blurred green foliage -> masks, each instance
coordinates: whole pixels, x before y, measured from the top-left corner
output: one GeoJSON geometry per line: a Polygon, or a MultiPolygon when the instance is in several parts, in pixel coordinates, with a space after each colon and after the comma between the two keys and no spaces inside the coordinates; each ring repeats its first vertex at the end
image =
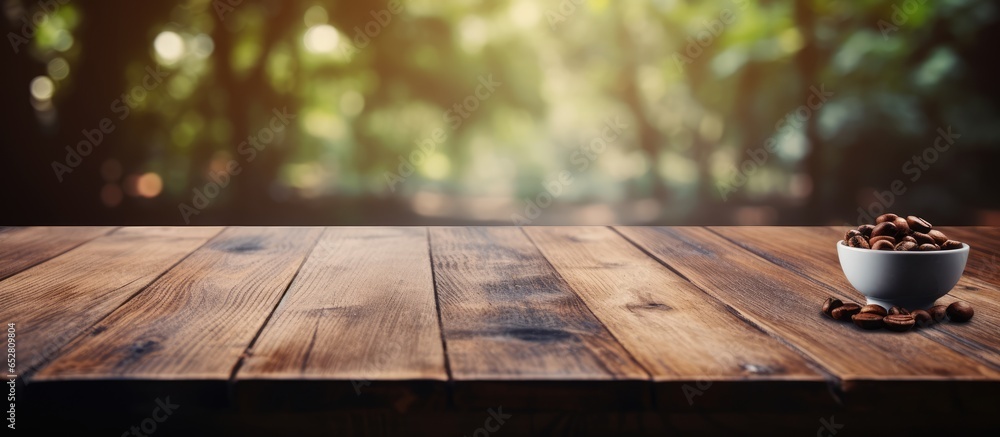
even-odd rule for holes
{"type": "MultiPolygon", "coordinates": [[[[152,91],[134,110],[142,122],[122,121],[113,139],[118,146],[99,159],[124,161],[126,174],[154,173],[163,178],[161,202],[141,206],[168,211],[238,155],[238,143],[266,125],[271,109],[285,107],[297,115],[294,127],[278,135],[246,174],[234,177],[236,188],[222,193],[219,208],[251,203],[274,205],[292,201],[321,204],[325,199],[370,198],[401,203],[421,216],[504,221],[562,171],[573,171],[573,183],[560,193],[553,210],[568,209],[563,221],[678,222],[701,220],[739,223],[826,222],[829,216],[848,216],[876,190],[885,189],[907,157],[931,145],[938,127],[951,125],[962,134],[963,153],[978,149],[995,150],[1000,138],[993,62],[984,35],[995,35],[999,4],[987,1],[781,1],[433,0],[354,2],[334,1],[246,1],[234,6],[208,0],[188,0],[160,8],[167,13],[148,18],[148,32],[128,35],[143,55],[102,66],[122,70],[127,88],[141,82],[148,66],[158,64],[170,72],[162,89],[152,91]],[[628,125],[623,134],[581,171],[572,156],[598,137],[609,116],[628,125]],[[475,93],[481,77],[489,76],[503,84],[453,130],[447,112],[475,93]],[[446,141],[416,163],[414,174],[395,186],[385,182],[437,128],[447,133],[446,141]],[[807,102],[811,87],[822,87],[835,94],[806,120],[786,130],[775,124],[807,102]],[[776,140],[773,156],[724,197],[722,188],[768,138],[776,140]],[[574,205],[602,205],[602,211],[572,209],[574,205]]],[[[89,41],[79,32],[88,25],[114,25],[88,5],[71,2],[57,10],[33,39],[35,58],[46,63],[58,58],[68,64],[69,74],[55,81],[54,109],[78,117],[84,112],[61,97],[94,79],[75,77],[76,64],[88,62],[89,41]]],[[[939,207],[956,187],[941,175],[924,179],[926,194],[906,199],[912,209],[939,207]]],[[[942,160],[945,175],[958,165],[956,153],[942,160]]],[[[130,207],[128,197],[107,207],[130,207]]],[[[973,171],[972,181],[984,181],[984,174],[973,171]]]]}

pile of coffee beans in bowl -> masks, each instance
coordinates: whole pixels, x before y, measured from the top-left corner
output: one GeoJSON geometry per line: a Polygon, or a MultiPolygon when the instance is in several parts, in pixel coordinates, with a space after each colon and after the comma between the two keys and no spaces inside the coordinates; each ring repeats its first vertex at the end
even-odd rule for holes
{"type": "Polygon", "coordinates": [[[902,217],[892,213],[887,213],[878,217],[874,225],[866,224],[850,230],[845,234],[844,243],[851,247],[875,250],[896,251],[924,251],[953,250],[962,248],[963,244],[958,241],[949,239],[943,232],[934,229],[928,221],[915,216],[902,217]]]}
{"type": "Polygon", "coordinates": [[[915,327],[925,328],[937,323],[948,321],[962,323],[969,321],[974,316],[974,311],[971,305],[962,301],[957,301],[947,306],[943,305],[937,305],[925,310],[918,310],[910,311],[904,308],[894,307],[888,309],[876,304],[861,305],[849,302],[845,303],[836,297],[829,297],[822,306],[822,312],[833,319],[845,321],[850,320],[861,329],[870,330],[875,330],[884,328],[892,331],[901,332],[907,331],[915,327]]]}

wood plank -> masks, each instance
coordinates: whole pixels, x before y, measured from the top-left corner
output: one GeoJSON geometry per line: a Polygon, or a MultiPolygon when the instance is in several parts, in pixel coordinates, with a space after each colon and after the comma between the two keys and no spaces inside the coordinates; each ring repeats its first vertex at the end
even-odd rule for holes
{"type": "Polygon", "coordinates": [[[637,364],[548,263],[519,227],[493,228],[431,228],[432,256],[443,332],[455,390],[456,403],[468,406],[498,405],[531,407],[617,405],[625,407],[648,401],[642,397],[648,388],[649,374],[637,364]]]}
{"type": "MultiPolygon", "coordinates": [[[[862,304],[866,299],[852,287],[842,272],[834,245],[841,234],[840,230],[823,227],[719,227],[710,229],[733,242],[770,261],[828,287],[832,295],[862,304]],[[828,249],[811,251],[808,256],[804,256],[799,248],[804,246],[828,249]],[[789,245],[786,241],[796,241],[797,245],[789,245]]],[[[995,334],[1000,331],[1000,306],[993,297],[1000,292],[994,289],[993,293],[985,294],[979,284],[963,278],[950,293],[938,300],[939,304],[947,305],[957,300],[969,301],[978,311],[974,320],[966,324],[939,324],[932,328],[915,331],[963,354],[976,357],[995,368],[1000,368],[1000,338],[995,334]]]]}
{"type": "MultiPolygon", "coordinates": [[[[1000,387],[1000,374],[986,365],[920,335],[900,335],[886,331],[868,332],[822,316],[818,309],[832,289],[801,277],[739,247],[704,228],[640,228],[620,227],[619,232],[706,291],[731,306],[742,316],[797,348],[832,373],[840,381],[836,388],[844,402],[857,408],[893,408],[887,400],[899,396],[924,396],[939,402],[917,405],[907,404],[907,408],[925,408],[936,411],[969,407],[968,402],[988,401],[1000,387]]],[[[803,257],[815,251],[803,250],[803,257]]]]}
{"type": "Polygon", "coordinates": [[[831,406],[834,400],[828,393],[824,378],[801,355],[729,312],[725,306],[638,249],[612,230],[604,227],[526,227],[525,231],[557,271],[640,364],[650,372],[657,385],[657,404],[662,407],[712,407],[774,408],[766,399],[778,399],[787,410],[790,399],[796,399],[795,407],[831,406]],[[700,381],[712,381],[711,390],[698,389],[700,381]],[[772,396],[764,399],[759,396],[762,387],[767,387],[772,396]]]}
{"type": "Polygon", "coordinates": [[[66,252],[86,242],[112,232],[115,227],[30,227],[26,228],[10,228],[0,234],[0,281],[15,274],[66,252]]]}
{"type": "Polygon", "coordinates": [[[942,231],[951,238],[957,239],[970,245],[970,254],[965,271],[966,276],[990,284],[1000,284],[1000,228],[992,227],[941,227],[942,231]]]}
{"type": "Polygon", "coordinates": [[[324,408],[330,404],[371,405],[404,399],[408,405],[396,405],[402,409],[408,408],[410,402],[427,394],[414,389],[427,386],[444,401],[444,384],[420,384],[427,381],[445,382],[448,378],[436,306],[427,232],[425,228],[329,228],[324,233],[268,324],[264,328],[236,377],[241,399],[268,401],[262,408],[270,410],[279,406],[297,410],[324,408]],[[303,380],[303,384],[287,384],[291,380],[303,380]]]}
{"type": "Polygon", "coordinates": [[[65,353],[55,359],[32,378],[31,383],[67,380],[208,380],[227,381],[239,359],[273,310],[321,232],[319,228],[228,228],[99,323],[98,330],[70,345],[65,353]]]}
{"type": "Polygon", "coordinates": [[[219,232],[222,228],[123,228],[112,234],[86,243],[62,255],[10,277],[0,283],[0,294],[5,298],[0,310],[0,320],[17,323],[18,365],[25,375],[57,354],[59,349],[93,325],[219,232]]]}

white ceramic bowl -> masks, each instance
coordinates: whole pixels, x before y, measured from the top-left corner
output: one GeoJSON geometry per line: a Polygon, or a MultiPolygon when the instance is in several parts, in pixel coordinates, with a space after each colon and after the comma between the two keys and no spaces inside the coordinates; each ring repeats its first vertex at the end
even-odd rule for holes
{"type": "Polygon", "coordinates": [[[930,306],[939,298],[947,294],[959,281],[964,271],[970,250],[969,246],[963,243],[962,249],[933,251],[884,251],[849,247],[842,240],[836,244],[842,269],[850,283],[867,298],[867,303],[880,305],[887,309],[896,306],[912,309],[925,309],[930,306]]]}

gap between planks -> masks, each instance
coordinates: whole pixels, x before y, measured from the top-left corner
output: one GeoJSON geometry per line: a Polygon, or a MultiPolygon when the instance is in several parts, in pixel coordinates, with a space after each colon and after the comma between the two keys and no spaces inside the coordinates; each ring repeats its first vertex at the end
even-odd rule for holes
{"type": "Polygon", "coordinates": [[[303,257],[295,272],[282,292],[281,296],[276,302],[274,306],[269,313],[233,367],[227,382],[227,395],[231,401],[235,393],[234,388],[236,381],[236,375],[245,362],[247,357],[251,354],[261,334],[272,318],[277,310],[286,299],[289,291],[301,272],[302,268],[312,255],[324,235],[328,232],[328,228],[324,228],[310,248],[303,257]]]}
{"type": "MultiPolygon", "coordinates": [[[[799,267],[787,262],[784,255],[772,251],[765,248],[758,248],[751,244],[743,245],[736,241],[733,237],[713,227],[707,227],[708,231],[729,242],[743,250],[811,282],[830,292],[833,296],[855,301],[860,293],[845,292],[835,287],[829,283],[823,282],[807,274],[799,267]]],[[[998,363],[985,358],[976,353],[985,349],[995,350],[995,347],[960,336],[948,329],[936,329],[932,330],[918,329],[915,333],[947,348],[964,355],[969,355],[983,364],[996,370],[1000,370],[998,363]]],[[[964,276],[956,287],[956,291],[964,282],[971,282],[975,285],[987,291],[996,291],[991,284],[981,282],[977,279],[964,276]]],[[[829,227],[816,227],[817,235],[821,233],[833,237],[837,235],[841,229],[829,227]]],[[[963,292],[951,297],[962,300],[963,292]]],[[[798,232],[804,228],[797,227],[787,232],[798,232]]],[[[950,293],[942,298],[949,297],[950,293]]],[[[942,328],[951,328],[946,325],[942,328]]]]}
{"type": "MultiPolygon", "coordinates": [[[[430,264],[432,283],[434,293],[435,307],[441,343],[444,356],[444,363],[448,386],[453,385],[454,381],[447,346],[447,342],[445,337],[438,286],[437,273],[434,264],[433,247],[431,239],[431,230],[428,226],[424,228],[426,234],[428,247],[428,260],[430,264]]],[[[453,390],[447,390],[447,401],[449,406],[454,406],[453,390]]]]}
{"type": "MultiPolygon", "coordinates": [[[[647,248],[620,232],[617,226],[608,226],[618,235],[649,257],[681,277],[709,298],[717,302],[729,312],[743,322],[787,347],[799,355],[815,370],[822,376],[826,382],[829,393],[838,404],[843,404],[843,397],[842,392],[843,380],[812,357],[807,354],[794,344],[771,330],[766,329],[743,314],[733,306],[708,292],[699,285],[695,283],[687,276],[659,257],[651,253],[647,248]]],[[[744,250],[738,246],[733,244],[737,249],[744,250]]],[[[702,225],[702,229],[709,229],[702,225]]],[[[733,243],[727,240],[729,244],[733,243]]]]}
{"type": "Polygon", "coordinates": [[[599,317],[571,283],[563,275],[561,271],[554,266],[549,258],[533,238],[526,232],[522,226],[517,226],[521,232],[534,246],[549,267],[561,281],[565,282],[567,285],[579,299],[584,308],[599,322],[602,327],[627,354],[629,359],[645,372],[647,381],[651,383],[654,382],[653,373],[635,357],[631,350],[623,343],[609,326],[607,326],[606,322],[599,317]]]}
{"type": "MultiPolygon", "coordinates": [[[[793,341],[792,347],[818,362],[841,382],[839,389],[846,405],[876,407],[890,395],[901,396],[931,395],[930,391],[941,390],[940,395],[955,400],[977,397],[986,399],[997,382],[997,373],[974,358],[968,357],[927,338],[916,336],[909,341],[883,333],[881,338],[889,347],[855,330],[838,330],[831,321],[816,319],[816,330],[801,331],[796,328],[814,320],[804,312],[820,313],[806,296],[821,300],[825,290],[796,275],[787,275],[786,269],[774,265],[756,254],[742,250],[731,251],[733,243],[701,227],[675,228],[621,227],[622,235],[633,236],[660,259],[671,260],[676,256],[678,265],[707,287],[721,287],[710,291],[744,309],[749,317],[760,321],[769,331],[793,341]],[[857,342],[859,349],[882,359],[860,362],[839,354],[827,355],[837,338],[857,342]],[[790,292],[788,306],[795,310],[788,319],[772,317],[781,314],[782,310],[758,299],[781,299],[790,292]],[[729,275],[717,275],[715,267],[720,262],[735,263],[729,275]],[[933,352],[939,352],[941,360],[917,360],[911,363],[909,358],[922,358],[933,352]],[[816,334],[829,334],[835,338],[824,338],[816,334]],[[766,269],[756,279],[756,270],[766,269]],[[888,349],[902,354],[893,356],[888,349]]],[[[951,409],[975,404],[964,402],[954,404],[951,409]]]]}

